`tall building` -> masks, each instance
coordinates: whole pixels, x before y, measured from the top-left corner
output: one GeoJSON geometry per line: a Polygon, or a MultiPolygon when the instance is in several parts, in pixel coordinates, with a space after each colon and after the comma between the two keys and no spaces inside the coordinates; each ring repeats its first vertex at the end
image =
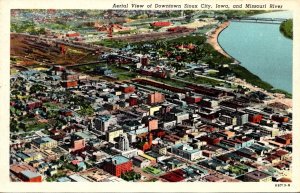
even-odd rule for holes
{"type": "Polygon", "coordinates": [[[236,115],[237,119],[237,125],[241,126],[245,124],[246,123],[248,123],[249,116],[250,115],[244,112],[239,111],[238,113],[237,111],[237,117],[236,115]]]}
{"type": "Polygon", "coordinates": [[[127,137],[127,134],[124,133],[120,135],[119,144],[118,142],[119,148],[121,151],[125,151],[129,150],[129,141],[127,137]]]}

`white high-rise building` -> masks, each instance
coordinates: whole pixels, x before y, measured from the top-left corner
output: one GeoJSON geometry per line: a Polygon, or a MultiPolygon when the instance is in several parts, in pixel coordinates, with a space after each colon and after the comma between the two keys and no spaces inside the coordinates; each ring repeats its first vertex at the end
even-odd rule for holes
{"type": "Polygon", "coordinates": [[[124,133],[120,135],[119,144],[118,142],[119,148],[122,152],[123,151],[128,151],[129,149],[129,141],[127,136],[128,135],[124,133]]]}

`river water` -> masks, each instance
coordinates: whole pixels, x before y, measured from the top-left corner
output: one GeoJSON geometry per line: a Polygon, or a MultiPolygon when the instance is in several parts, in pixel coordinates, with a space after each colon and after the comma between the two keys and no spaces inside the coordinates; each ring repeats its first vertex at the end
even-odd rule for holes
{"type": "MultiPolygon", "coordinates": [[[[269,24],[236,22],[232,22],[219,36],[218,39],[219,43],[228,54],[240,61],[242,65],[254,74],[258,76],[263,80],[271,84],[275,88],[284,90],[292,94],[292,41],[281,34],[279,30],[279,24],[269,24]]],[[[292,18],[292,13],[287,11],[283,11],[281,12],[276,12],[261,14],[253,17],[278,18],[292,18]]]]}

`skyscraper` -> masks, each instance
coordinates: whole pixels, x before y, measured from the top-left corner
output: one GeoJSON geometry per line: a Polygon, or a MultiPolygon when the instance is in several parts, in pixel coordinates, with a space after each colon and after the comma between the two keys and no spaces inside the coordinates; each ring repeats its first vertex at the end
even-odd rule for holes
{"type": "Polygon", "coordinates": [[[121,151],[125,151],[129,150],[129,141],[127,136],[128,135],[124,133],[120,135],[119,144],[118,142],[119,148],[121,151]]]}

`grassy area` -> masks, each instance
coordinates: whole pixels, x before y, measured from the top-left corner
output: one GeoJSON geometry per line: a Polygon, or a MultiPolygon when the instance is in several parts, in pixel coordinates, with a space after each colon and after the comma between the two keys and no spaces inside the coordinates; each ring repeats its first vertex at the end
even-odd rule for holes
{"type": "Polygon", "coordinates": [[[74,70],[78,70],[82,72],[89,72],[94,70],[95,68],[100,66],[103,67],[107,64],[104,63],[101,63],[97,64],[93,64],[78,66],[73,67],[74,70]]]}
{"type": "Polygon", "coordinates": [[[269,92],[275,93],[279,93],[283,94],[288,98],[292,98],[292,94],[288,92],[281,89],[273,89],[269,92]]]}
{"type": "Polygon", "coordinates": [[[123,31],[114,32],[113,34],[122,35],[133,34],[139,32],[135,29],[131,30],[123,31]]]}
{"type": "Polygon", "coordinates": [[[214,24],[212,25],[210,25],[204,26],[196,30],[197,33],[203,34],[203,35],[209,31],[213,28],[217,26],[214,24]]]}
{"type": "Polygon", "coordinates": [[[22,33],[28,33],[32,35],[38,35],[45,34],[46,32],[45,28],[38,27],[34,22],[30,21],[19,21],[21,22],[17,22],[11,23],[11,29],[10,27],[11,32],[22,33]]]}
{"type": "Polygon", "coordinates": [[[74,31],[74,30],[76,31],[77,30],[75,26],[71,25],[68,23],[64,21],[56,21],[58,22],[46,23],[41,24],[41,26],[54,30],[63,30],[74,31]]]}
{"type": "Polygon", "coordinates": [[[130,72],[128,70],[121,68],[118,67],[114,65],[108,65],[108,70],[109,68],[112,72],[113,73],[125,73],[130,72]]]}
{"type": "Polygon", "coordinates": [[[248,169],[241,166],[229,166],[228,170],[238,176],[243,174],[246,173],[245,169],[248,169]]]}
{"type": "Polygon", "coordinates": [[[114,75],[119,79],[117,80],[126,80],[130,79],[135,78],[138,74],[134,72],[130,72],[129,70],[118,67],[114,65],[108,65],[108,69],[110,69],[114,75]]]}
{"type": "Polygon", "coordinates": [[[239,78],[244,79],[249,83],[260,88],[264,89],[269,92],[275,93],[279,93],[286,94],[284,95],[288,98],[292,98],[292,94],[280,89],[275,89],[273,86],[266,82],[262,80],[257,76],[253,74],[245,68],[243,66],[237,65],[233,65],[230,67],[231,71],[235,74],[235,76],[239,78]]]}
{"type": "Polygon", "coordinates": [[[26,124],[25,128],[24,129],[25,132],[33,131],[37,131],[43,129],[45,129],[46,128],[48,124],[46,123],[40,123],[36,121],[33,122],[35,123],[30,124],[26,124]]]}
{"type": "Polygon", "coordinates": [[[247,80],[245,81],[251,84],[259,87],[269,91],[273,88],[273,86],[266,82],[262,80],[257,76],[253,74],[245,68],[243,66],[237,65],[232,65],[231,68],[232,72],[236,75],[236,77],[243,79],[247,80]]]}
{"type": "Polygon", "coordinates": [[[10,70],[10,74],[13,75],[18,73],[19,71],[15,68],[11,68],[10,70]]]}
{"type": "MultiPolygon", "coordinates": [[[[116,78],[117,76],[118,80],[127,80],[133,78],[135,78],[138,74],[134,72],[129,72],[131,71],[121,68],[120,68],[115,65],[109,64],[108,63],[107,68],[110,69],[115,76],[116,78]]],[[[95,68],[100,66],[103,67],[107,65],[104,63],[100,63],[98,64],[85,65],[81,66],[73,67],[73,69],[81,72],[86,73],[94,71],[95,68]]]]}
{"type": "Polygon", "coordinates": [[[183,37],[180,37],[175,39],[169,40],[168,41],[169,44],[179,45],[182,44],[187,44],[191,43],[193,44],[200,45],[204,43],[205,43],[206,39],[205,36],[187,36],[183,37]]]}
{"type": "MultiPolygon", "coordinates": [[[[184,81],[185,81],[197,84],[203,84],[215,86],[221,84],[219,83],[223,83],[222,82],[208,78],[204,77],[197,77],[187,76],[181,79],[184,81]]],[[[166,78],[167,79],[162,79],[154,77],[152,77],[150,78],[156,81],[160,82],[176,87],[185,87],[187,84],[179,80],[172,79],[166,78]]]]}
{"type": "Polygon", "coordinates": [[[168,78],[164,79],[153,77],[150,78],[156,81],[160,82],[176,87],[184,87],[187,85],[183,82],[181,82],[176,80],[170,79],[168,78]]]}
{"type": "Polygon", "coordinates": [[[137,75],[138,74],[131,72],[129,72],[127,73],[118,74],[117,76],[118,80],[128,80],[136,77],[137,75]]]}
{"type": "Polygon", "coordinates": [[[293,39],[293,21],[294,20],[290,19],[289,20],[282,22],[280,26],[280,30],[283,35],[288,38],[293,39]]]}
{"type": "Polygon", "coordinates": [[[145,167],[143,170],[144,172],[152,174],[157,175],[161,173],[161,170],[157,169],[158,168],[149,167],[145,167]]]}
{"type": "Polygon", "coordinates": [[[94,111],[94,109],[89,105],[85,105],[87,106],[81,106],[81,108],[78,112],[78,114],[80,114],[82,116],[89,116],[93,115],[94,111]]]}
{"type": "Polygon", "coordinates": [[[186,81],[187,81],[198,84],[206,84],[214,86],[218,85],[223,82],[221,82],[217,80],[212,79],[204,77],[196,77],[188,76],[183,79],[186,81]]]}

